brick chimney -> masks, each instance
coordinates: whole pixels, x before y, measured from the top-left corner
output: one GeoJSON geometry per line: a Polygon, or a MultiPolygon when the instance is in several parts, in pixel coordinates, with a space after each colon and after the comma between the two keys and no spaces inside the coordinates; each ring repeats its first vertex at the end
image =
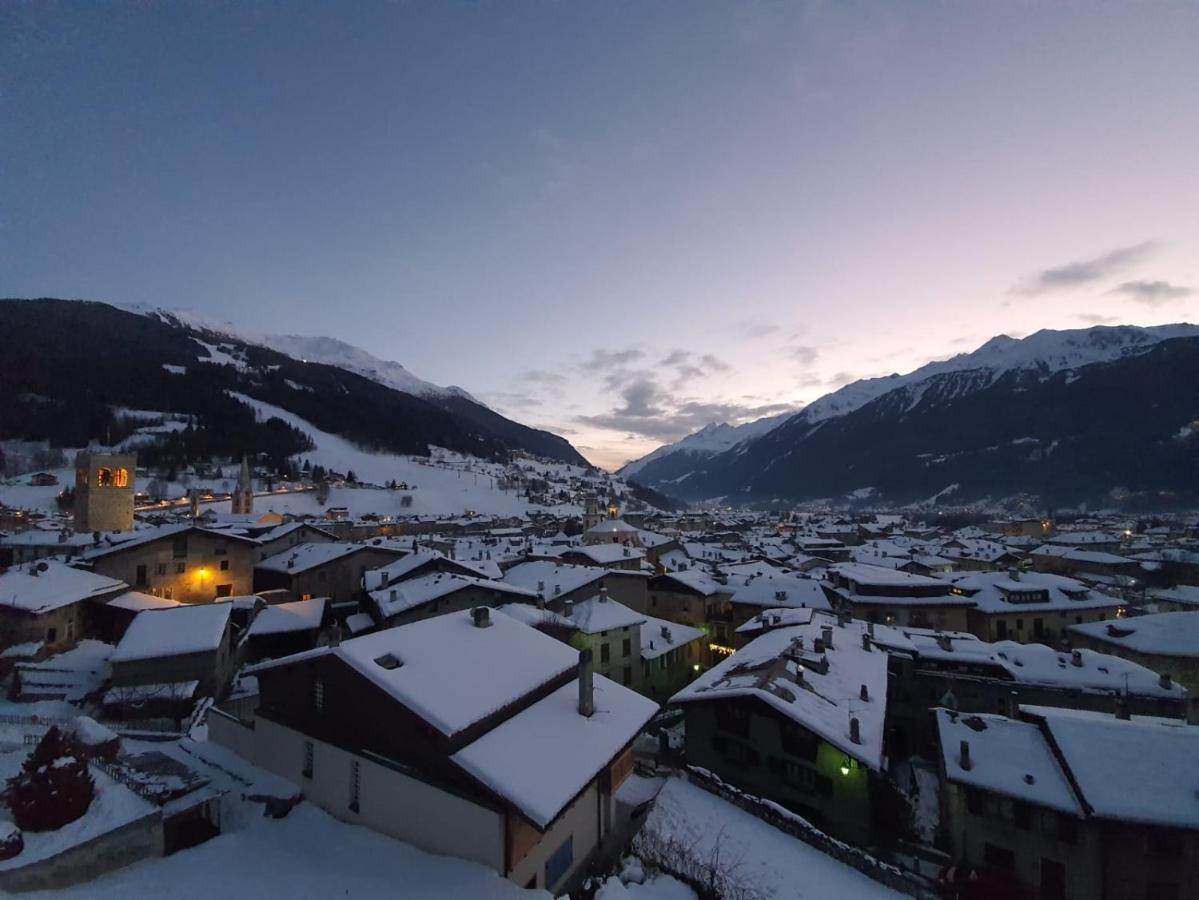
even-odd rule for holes
{"type": "Polygon", "coordinates": [[[579,651],[578,672],[579,698],[578,705],[578,713],[586,718],[592,716],[595,710],[594,701],[592,651],[589,647],[579,651]]]}

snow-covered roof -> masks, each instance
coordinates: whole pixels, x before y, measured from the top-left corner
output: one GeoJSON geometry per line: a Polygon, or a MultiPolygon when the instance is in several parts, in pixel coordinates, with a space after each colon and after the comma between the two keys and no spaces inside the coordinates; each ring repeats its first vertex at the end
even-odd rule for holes
{"type": "Polygon", "coordinates": [[[1153,614],[1123,619],[1118,621],[1096,622],[1070,626],[1069,630],[1073,633],[1145,654],[1199,658],[1199,611],[1179,611],[1153,614]]]}
{"type": "Polygon", "coordinates": [[[765,609],[736,628],[736,632],[742,634],[751,634],[763,631],[769,628],[785,627],[796,625],[805,625],[811,622],[814,611],[811,607],[804,608],[775,608],[765,609]]]}
{"type": "Polygon", "coordinates": [[[247,668],[249,675],[329,654],[340,659],[448,737],[459,732],[577,666],[578,653],[566,645],[506,615],[491,614],[489,627],[475,627],[469,610],[439,616],[343,641],[336,647],[320,648],[247,668]]]}
{"type": "Polygon", "coordinates": [[[569,593],[579,588],[597,581],[612,573],[608,570],[592,566],[580,566],[564,564],[549,560],[533,560],[515,566],[507,571],[502,580],[506,583],[529,590],[538,591],[540,586],[542,596],[548,599],[553,597],[556,593],[569,593]]]}
{"type": "Polygon", "coordinates": [[[853,621],[842,627],[831,616],[819,615],[809,624],[781,628],[763,634],[704,674],[673,697],[671,703],[712,701],[725,698],[755,697],[876,771],[881,768],[883,728],[887,693],[887,653],[862,648],[864,623],[853,621]],[[814,652],[815,640],[822,637],[822,627],[831,625],[834,647],[819,655],[814,652]],[[850,716],[859,720],[860,744],[850,740],[850,716]],[[866,686],[869,700],[860,700],[861,687],[866,686]]]}
{"type": "Polygon", "coordinates": [[[368,613],[361,612],[354,613],[346,617],[345,623],[351,634],[355,635],[374,628],[375,624],[374,620],[368,613]]]}
{"type": "Polygon", "coordinates": [[[640,530],[621,519],[607,519],[587,530],[585,533],[595,535],[618,533],[636,533],[640,530]]]}
{"type": "Polygon", "coordinates": [[[595,712],[589,718],[578,713],[578,680],[573,680],[501,724],[452,756],[454,762],[514,805],[539,828],[545,828],[588,785],[637,734],[659,709],[656,703],[600,675],[594,675],[595,712]]]}
{"type": "Polygon", "coordinates": [[[1120,600],[1094,591],[1078,580],[1061,575],[1022,571],[1015,580],[1009,572],[972,572],[950,574],[945,577],[952,583],[954,592],[972,600],[979,611],[992,614],[1003,613],[1090,609],[1121,606],[1120,600]]]}
{"type": "Polygon", "coordinates": [[[232,610],[231,604],[209,604],[205,605],[183,605],[171,608],[143,610],[135,616],[111,657],[111,662],[115,663],[182,655],[214,650],[218,648],[226,630],[232,610]]]}
{"type": "MultiPolygon", "coordinates": [[[[992,643],[980,640],[971,635],[962,636],[905,630],[904,634],[911,649],[921,659],[936,660],[956,666],[987,665],[1004,671],[1016,682],[1110,692],[1127,690],[1134,694],[1183,699],[1187,691],[1175,683],[1164,687],[1158,674],[1136,663],[1119,657],[1084,649],[1064,653],[1044,644],[1003,641],[992,643]]],[[[887,635],[901,630],[875,625],[875,640],[883,646],[895,646],[887,635]]]]}
{"type": "Polygon", "coordinates": [[[496,611],[508,615],[533,627],[544,626],[550,626],[574,630],[577,626],[572,619],[551,610],[542,608],[526,603],[515,602],[504,604],[496,608],[496,611]]]}
{"type": "Polygon", "coordinates": [[[573,608],[567,617],[569,622],[582,633],[594,634],[620,628],[638,625],[645,621],[646,617],[624,605],[603,595],[598,595],[573,604],[573,608]]]}
{"type": "Polygon", "coordinates": [[[1107,714],[1055,710],[1041,707],[1038,711],[1090,809],[1099,817],[1193,829],[1199,828],[1199,727],[1188,725],[1180,720],[1134,718],[1126,721],[1107,714]]]}
{"type": "Polygon", "coordinates": [[[852,563],[836,563],[828,567],[829,571],[857,584],[884,587],[897,587],[901,588],[924,587],[931,588],[945,585],[944,581],[934,578],[900,571],[887,567],[863,563],[856,562],[852,563]]]}
{"type": "Polygon", "coordinates": [[[319,629],[323,620],[328,598],[319,597],[310,599],[266,606],[255,617],[249,628],[250,637],[302,631],[313,631],[319,629]]]}
{"type": "Polygon", "coordinates": [[[668,579],[705,597],[721,592],[732,593],[727,586],[719,582],[709,574],[701,569],[695,568],[689,568],[684,570],[667,572],[658,577],[668,579]]]}
{"type": "Polygon", "coordinates": [[[1081,817],[1083,810],[1042,731],[1036,724],[995,715],[961,714],[938,708],[935,712],[946,776],[951,781],[991,791],[1081,817]],[[962,768],[961,741],[968,742],[970,769],[962,768]]]}
{"type": "Polygon", "coordinates": [[[143,610],[172,608],[183,604],[175,600],[135,591],[128,591],[107,602],[107,606],[139,612],[143,610]]]}
{"type": "Polygon", "coordinates": [[[80,554],[83,559],[90,560],[144,545],[159,540],[175,537],[182,534],[198,533],[245,543],[258,544],[256,540],[236,531],[221,529],[201,528],[189,522],[181,524],[170,524],[139,529],[131,532],[114,533],[103,537],[101,544],[89,547],[80,554]]]}
{"type": "Polygon", "coordinates": [[[597,565],[609,565],[634,559],[644,558],[645,554],[642,549],[621,544],[612,543],[565,548],[564,552],[585,556],[597,565]]]}
{"type": "Polygon", "coordinates": [[[385,619],[415,608],[427,603],[469,588],[480,588],[508,596],[514,600],[537,598],[535,592],[502,582],[451,573],[435,572],[429,574],[394,583],[388,587],[372,591],[369,594],[381,617],[385,619]]]}
{"type": "Polygon", "coordinates": [[[365,545],[342,542],[306,542],[264,559],[256,564],[257,569],[267,571],[296,574],[324,565],[364,549],[365,545]]]}
{"type": "Polygon", "coordinates": [[[771,572],[758,576],[730,576],[726,589],[732,592],[732,603],[761,607],[781,608],[788,607],[805,607],[826,610],[831,608],[824,590],[819,581],[790,573],[771,572]]]}
{"type": "Polygon", "coordinates": [[[78,569],[50,560],[41,560],[10,568],[0,574],[0,605],[24,612],[39,614],[120,590],[125,584],[121,581],[78,569]]]}
{"type": "Polygon", "coordinates": [[[655,659],[704,636],[703,630],[687,625],[669,621],[650,616],[645,616],[640,631],[640,655],[643,660],[655,659]]]}

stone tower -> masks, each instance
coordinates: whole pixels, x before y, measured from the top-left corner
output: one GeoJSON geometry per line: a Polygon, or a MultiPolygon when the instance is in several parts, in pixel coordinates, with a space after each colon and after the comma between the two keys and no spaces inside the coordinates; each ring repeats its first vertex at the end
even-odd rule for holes
{"type": "Polygon", "coordinates": [[[586,531],[599,524],[602,520],[602,516],[600,512],[598,498],[594,495],[588,495],[585,499],[585,510],[583,518],[583,530],[586,531]]]}
{"type": "Polygon", "coordinates": [[[253,512],[253,501],[254,497],[252,479],[247,459],[244,455],[237,483],[232,495],[232,513],[249,515],[253,512]]]}
{"type": "Polygon", "coordinates": [[[76,532],[126,531],[133,529],[136,461],[136,454],[112,454],[82,451],[76,455],[75,509],[74,526],[76,532]]]}

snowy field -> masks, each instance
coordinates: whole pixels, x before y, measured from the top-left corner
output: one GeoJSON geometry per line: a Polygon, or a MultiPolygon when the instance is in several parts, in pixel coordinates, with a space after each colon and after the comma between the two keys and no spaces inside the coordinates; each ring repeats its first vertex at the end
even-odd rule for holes
{"type": "MultiPolygon", "coordinates": [[[[561,516],[580,515],[583,509],[576,504],[532,508],[526,499],[498,486],[507,469],[502,465],[433,447],[431,458],[365,451],[339,436],[325,432],[286,410],[240,394],[232,396],[253,408],[260,419],[277,417],[310,435],[316,449],[293,457],[298,465],[304,460],[344,474],[352,471],[360,482],[381,485],[391,480],[416,486],[410,491],[334,487],[323,508],[312,493],[283,494],[256,499],[255,511],[318,515],[327,507],[345,506],[354,515],[453,517],[468,513],[496,516],[521,516],[533,509],[561,516]],[[401,505],[404,496],[412,497],[408,506],[401,505]]],[[[0,502],[11,507],[56,513],[56,498],[63,489],[74,484],[74,468],[52,469],[59,479],[59,485],[33,486],[28,474],[0,483],[0,502]]],[[[184,497],[190,488],[228,494],[237,479],[237,465],[230,465],[218,477],[181,480],[165,484],[167,497],[184,497]]],[[[563,463],[521,460],[519,466],[531,476],[543,477],[556,486],[566,486],[572,478],[596,477],[583,468],[563,463]]],[[[228,500],[203,505],[225,514],[231,510],[228,500]]],[[[138,477],[136,487],[139,492],[150,492],[150,478],[138,477]]],[[[64,450],[67,459],[74,459],[75,449],[64,450]]]]}

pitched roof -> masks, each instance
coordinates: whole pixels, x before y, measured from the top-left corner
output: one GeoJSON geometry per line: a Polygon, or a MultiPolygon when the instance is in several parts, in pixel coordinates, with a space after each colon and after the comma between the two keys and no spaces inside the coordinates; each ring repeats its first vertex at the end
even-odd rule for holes
{"type": "Polygon", "coordinates": [[[446,736],[454,735],[576,667],[578,659],[576,650],[508,616],[491,614],[489,627],[475,627],[470,610],[443,615],[345,640],[335,647],[320,648],[247,668],[249,674],[329,655],[341,660],[446,736]]]}
{"type": "Polygon", "coordinates": [[[1081,817],[1083,810],[1041,729],[1036,724],[995,715],[977,714],[962,714],[938,708],[935,712],[946,776],[949,780],[1027,801],[1081,817]],[[963,768],[960,751],[961,741],[967,741],[971,768],[963,768]]]}
{"type": "Polygon", "coordinates": [[[452,756],[453,761],[511,803],[540,828],[545,828],[612,760],[631,741],[657,711],[658,704],[598,674],[594,678],[594,713],[587,718],[578,712],[578,680],[573,680],[510,718],[452,756]]]}
{"type": "Polygon", "coordinates": [[[0,605],[25,612],[39,614],[117,591],[126,586],[122,581],[71,567],[52,560],[43,560],[10,568],[0,574],[0,605]]]}
{"type": "Polygon", "coordinates": [[[671,703],[711,701],[726,698],[755,697],[841,750],[875,770],[881,768],[883,730],[887,693],[887,653],[863,649],[861,637],[865,624],[854,620],[842,628],[830,615],[815,615],[811,624],[786,627],[767,632],[716,665],[674,696],[671,703]],[[818,656],[814,650],[815,640],[822,637],[822,627],[832,626],[835,647],[818,656]],[[850,716],[859,719],[860,743],[854,743],[850,737],[850,716]],[[860,700],[861,686],[867,687],[869,701],[860,700]],[[827,671],[822,671],[821,656],[827,661],[827,671]],[[803,639],[802,647],[794,642],[803,639]]]}
{"type": "Polygon", "coordinates": [[[112,663],[161,658],[215,650],[220,645],[232,611],[232,604],[183,605],[171,608],[143,610],[136,615],[110,658],[112,663]]]}

